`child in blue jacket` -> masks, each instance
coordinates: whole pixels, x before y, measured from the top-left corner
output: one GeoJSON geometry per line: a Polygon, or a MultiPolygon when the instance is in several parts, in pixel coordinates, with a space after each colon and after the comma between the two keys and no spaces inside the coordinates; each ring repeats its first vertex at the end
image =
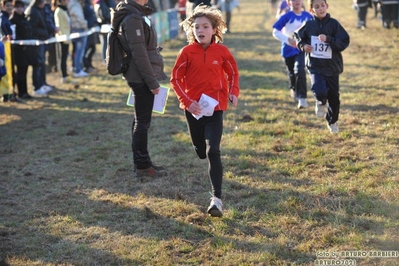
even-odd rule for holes
{"type": "Polygon", "coordinates": [[[293,98],[298,100],[298,108],[304,108],[308,107],[307,100],[307,88],[305,64],[305,58],[304,53],[296,47],[296,43],[294,37],[294,31],[301,27],[305,21],[312,19],[312,16],[309,12],[303,11],[303,5],[302,0],[288,0],[287,2],[291,9],[290,11],[281,16],[273,26],[273,36],[278,40],[282,42],[281,53],[284,62],[286,66],[291,94],[293,98]]]}
{"type": "Polygon", "coordinates": [[[339,133],[338,120],[340,108],[339,80],[339,76],[343,71],[343,61],[341,52],[349,46],[350,38],[346,31],[337,20],[333,19],[327,11],[328,7],[326,0],[309,0],[310,10],[314,17],[312,20],[308,20],[295,34],[298,48],[302,51],[306,52],[306,65],[310,73],[311,78],[312,90],[316,100],[315,112],[318,117],[325,117],[328,123],[328,127],[331,133],[339,133]]]}

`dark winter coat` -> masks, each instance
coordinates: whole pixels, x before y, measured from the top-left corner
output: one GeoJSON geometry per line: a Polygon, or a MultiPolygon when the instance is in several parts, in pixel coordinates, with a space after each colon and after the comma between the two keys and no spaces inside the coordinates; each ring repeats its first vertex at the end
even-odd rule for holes
{"type": "Polygon", "coordinates": [[[111,20],[111,27],[118,30],[118,36],[125,51],[130,51],[132,56],[128,70],[122,76],[129,82],[134,83],[147,84],[150,90],[156,89],[160,87],[159,81],[167,78],[163,70],[163,59],[158,51],[157,44],[157,36],[154,24],[153,26],[147,16],[152,13],[152,9],[141,5],[132,0],[127,0],[118,4],[113,20],[111,20]]]}
{"type": "Polygon", "coordinates": [[[311,73],[316,73],[328,76],[333,76],[338,75],[343,72],[343,60],[341,52],[345,50],[349,46],[350,38],[346,31],[336,19],[331,18],[330,14],[328,14],[321,20],[315,16],[312,20],[309,20],[294,34],[297,42],[297,47],[303,52],[305,44],[311,45],[311,37],[324,34],[328,37],[326,43],[328,43],[332,50],[332,59],[324,59],[311,57],[309,53],[306,53],[306,65],[311,73]]]}
{"type": "Polygon", "coordinates": [[[40,40],[46,40],[50,37],[49,33],[49,29],[47,27],[46,21],[44,13],[44,9],[40,9],[37,4],[39,0],[33,0],[29,6],[26,10],[25,13],[29,22],[31,25],[33,38],[40,40]]]}
{"type": "MultiPolygon", "coordinates": [[[[32,28],[30,24],[24,14],[19,14],[14,11],[10,18],[10,22],[15,25],[15,34],[16,40],[26,40],[33,39],[32,34],[32,28]]],[[[16,45],[18,44],[14,45],[13,44],[14,63],[19,66],[25,66],[29,65],[27,55],[30,51],[28,50],[30,50],[29,46],[21,45],[16,45]]]]}

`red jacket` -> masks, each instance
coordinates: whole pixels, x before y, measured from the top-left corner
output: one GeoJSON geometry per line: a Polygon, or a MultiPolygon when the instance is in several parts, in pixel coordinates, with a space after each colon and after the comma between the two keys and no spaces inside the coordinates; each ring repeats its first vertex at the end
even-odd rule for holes
{"type": "Polygon", "coordinates": [[[203,93],[217,100],[220,103],[215,107],[215,111],[222,110],[227,110],[228,104],[228,99],[229,93],[239,97],[239,75],[236,62],[232,55],[226,46],[217,43],[213,43],[205,50],[199,43],[195,42],[184,47],[180,50],[173,68],[170,82],[180,102],[180,107],[187,110],[194,100],[198,102],[203,93]]]}

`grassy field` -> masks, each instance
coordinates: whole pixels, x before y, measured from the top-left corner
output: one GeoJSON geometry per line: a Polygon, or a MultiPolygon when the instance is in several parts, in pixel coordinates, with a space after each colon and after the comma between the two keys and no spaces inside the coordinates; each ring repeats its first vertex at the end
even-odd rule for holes
{"type": "MultiPolygon", "coordinates": [[[[347,0],[330,1],[330,13],[341,22],[351,36],[351,44],[344,54],[345,71],[341,76],[341,100],[340,133],[331,136],[324,120],[314,116],[313,99],[309,93],[310,108],[298,110],[289,95],[284,67],[279,54],[280,43],[272,37],[271,29],[275,18],[268,2],[261,0],[242,0],[240,10],[234,10],[231,33],[225,36],[225,42],[237,59],[241,76],[241,94],[238,107],[225,112],[225,128],[222,143],[222,158],[225,170],[223,189],[224,217],[219,219],[207,217],[206,210],[210,196],[210,185],[206,173],[207,163],[198,159],[192,149],[183,116],[174,93],[170,93],[166,114],[154,116],[150,134],[150,151],[153,161],[168,167],[169,177],[138,182],[132,175],[133,164],[130,143],[130,131],[133,109],[126,105],[128,89],[123,79],[107,75],[103,65],[97,61],[99,72],[80,82],[79,87],[57,84],[58,80],[52,73],[47,79],[58,87],[48,98],[30,100],[26,104],[0,103],[0,265],[315,265],[318,259],[347,258],[346,265],[399,265],[399,137],[399,85],[398,81],[399,33],[398,29],[384,30],[370,8],[366,30],[356,30],[356,13],[347,0]],[[395,258],[385,258],[386,254],[348,253],[352,251],[396,251],[395,258]]],[[[169,75],[178,51],[187,42],[181,38],[164,44],[165,71],[169,75]]]]}

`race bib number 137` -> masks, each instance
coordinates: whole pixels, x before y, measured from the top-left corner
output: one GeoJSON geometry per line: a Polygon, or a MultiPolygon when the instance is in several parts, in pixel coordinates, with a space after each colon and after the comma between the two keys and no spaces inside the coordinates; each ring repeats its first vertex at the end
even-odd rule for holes
{"type": "Polygon", "coordinates": [[[310,55],[312,57],[326,59],[331,59],[332,57],[332,51],[330,45],[327,43],[320,41],[317,36],[311,36],[311,41],[312,51],[310,55]]]}

